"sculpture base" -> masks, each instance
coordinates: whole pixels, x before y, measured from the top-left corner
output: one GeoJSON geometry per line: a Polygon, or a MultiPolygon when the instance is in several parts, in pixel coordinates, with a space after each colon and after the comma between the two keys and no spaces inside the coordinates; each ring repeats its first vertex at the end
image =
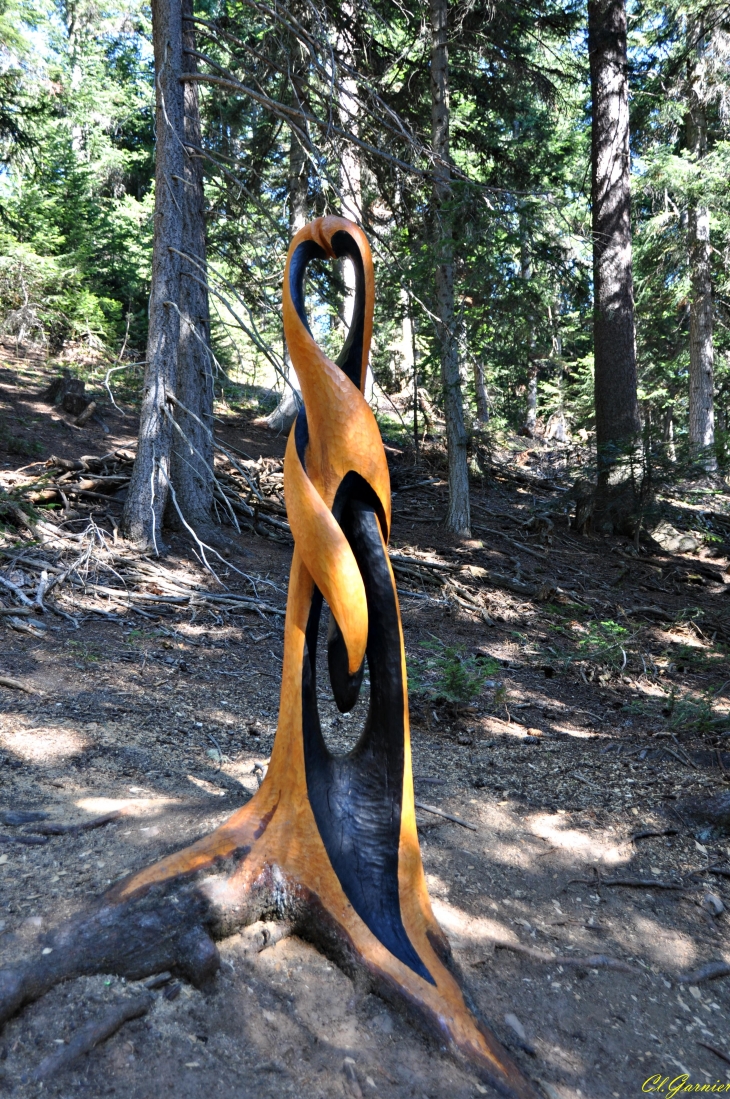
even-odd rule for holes
{"type": "Polygon", "coordinates": [[[282,790],[267,780],[252,800],[210,835],[113,886],[91,909],[40,938],[39,945],[51,949],[0,973],[0,1024],[61,981],[97,973],[112,973],[135,981],[169,969],[203,990],[211,986],[221,962],[215,943],[260,919],[284,919],[293,933],[313,943],[350,976],[416,1020],[500,1094],[518,1099],[538,1099],[538,1093],[490,1032],[466,1007],[448,943],[437,925],[425,928],[419,949],[437,983],[428,984],[396,959],[372,936],[347,901],[328,862],[308,806],[286,803],[282,790]]]}

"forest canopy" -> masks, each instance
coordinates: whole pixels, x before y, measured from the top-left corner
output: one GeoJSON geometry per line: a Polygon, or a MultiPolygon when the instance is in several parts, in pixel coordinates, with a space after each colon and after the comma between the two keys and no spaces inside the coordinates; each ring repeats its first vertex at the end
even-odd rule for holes
{"type": "MultiPolygon", "coordinates": [[[[516,430],[590,441],[595,427],[591,178],[591,92],[586,9],[580,3],[539,0],[494,6],[476,1],[449,5],[444,40],[448,63],[446,154],[433,144],[433,11],[388,2],[278,5],[238,2],[198,4],[193,16],[201,131],[212,349],[223,382],[249,382],[281,394],[286,367],[280,309],[282,268],[292,230],[316,215],[346,213],[362,224],[374,245],[377,289],[373,368],[379,409],[405,434],[412,430],[415,400],[417,431],[438,430],[444,402],[438,273],[446,240],[454,311],[448,326],[463,402],[466,432],[516,430]]],[[[151,12],[136,0],[67,3],[3,0],[0,9],[0,322],[6,335],[43,342],[53,350],[85,342],[129,363],[145,360],[154,218],[155,99],[151,12]]],[[[728,335],[729,128],[728,8],[693,2],[629,5],[627,46],[637,392],[643,430],[675,456],[689,445],[693,276],[692,225],[708,235],[705,282],[711,289],[715,461],[724,469],[729,458],[730,346],[728,335]]],[[[348,290],[346,272],[323,264],[310,283],[312,313],[319,339],[333,352],[344,340],[348,290]]]]}

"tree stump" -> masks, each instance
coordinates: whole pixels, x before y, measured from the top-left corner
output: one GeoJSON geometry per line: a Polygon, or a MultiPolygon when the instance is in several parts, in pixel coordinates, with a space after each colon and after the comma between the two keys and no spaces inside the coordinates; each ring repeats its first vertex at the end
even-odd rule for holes
{"type": "Polygon", "coordinates": [[[54,379],[43,393],[42,398],[50,404],[60,408],[74,416],[80,416],[87,408],[91,402],[90,398],[85,394],[85,384],[83,380],[72,376],[68,369],[64,369],[62,375],[54,379]]]}
{"type": "Polygon", "coordinates": [[[348,220],[330,217],[311,222],[296,234],[289,251],[284,284],[284,323],[290,354],[302,387],[304,406],[289,438],[285,463],[285,495],[295,545],[288,596],[279,722],[268,772],[256,796],[209,836],[114,885],[87,914],[46,935],[32,959],[0,973],[0,1022],[61,980],[81,974],[113,972],[135,980],[169,969],[205,989],[220,966],[216,941],[260,919],[284,919],[296,933],[316,944],[355,979],[412,1015],[501,1094],[518,1099],[538,1099],[538,1093],[488,1029],[467,1007],[448,943],[431,910],[417,837],[409,733],[405,657],[395,582],[386,548],[390,524],[389,472],[375,419],[362,394],[372,328],[374,286],[370,251],[364,234],[348,220]],[[311,337],[304,309],[303,275],[311,258],[351,257],[356,271],[355,311],[347,340],[336,364],[326,357],[311,337]],[[359,742],[348,755],[332,756],[323,740],[317,708],[316,673],[318,627],[325,600],[331,611],[327,658],[333,695],[342,713],[356,705],[367,659],[371,685],[369,712],[359,742]]]}

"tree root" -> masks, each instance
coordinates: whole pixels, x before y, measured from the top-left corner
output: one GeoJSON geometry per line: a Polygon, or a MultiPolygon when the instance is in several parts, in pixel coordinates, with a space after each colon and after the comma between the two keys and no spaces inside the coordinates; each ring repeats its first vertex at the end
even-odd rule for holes
{"type": "Polygon", "coordinates": [[[70,1066],[82,1056],[116,1033],[125,1022],[140,1017],[148,1012],[154,1002],[154,998],[149,991],[139,996],[116,1003],[97,1020],[93,1021],[78,1029],[67,1046],[46,1057],[32,1074],[31,1079],[35,1082],[45,1080],[70,1066]]]}
{"type": "Polygon", "coordinates": [[[450,1048],[451,1053],[504,1095],[517,1099],[538,1099],[535,1090],[484,1025],[475,1020],[463,1000],[448,942],[436,926],[428,931],[421,952],[430,947],[429,965],[439,984],[432,988],[390,956],[360,924],[344,897],[331,898],[327,873],[319,866],[305,830],[297,844],[292,844],[287,821],[279,818],[280,798],[267,780],[253,799],[220,828],[191,847],[115,884],[83,913],[39,937],[28,958],[0,972],[0,1025],[62,981],[103,972],[138,981],[165,971],[209,992],[221,963],[216,942],[251,925],[251,950],[257,951],[292,932],[310,941],[358,983],[417,1019],[424,1029],[450,1048]],[[309,883],[318,883],[323,895],[318,895],[309,883]]]}
{"type": "Polygon", "coordinates": [[[554,954],[507,940],[494,940],[494,949],[503,949],[521,954],[537,962],[548,964],[561,965],[565,967],[590,968],[599,968],[610,969],[626,973],[641,974],[640,969],[620,960],[601,954],[584,957],[567,955],[563,956],[554,954]]]}

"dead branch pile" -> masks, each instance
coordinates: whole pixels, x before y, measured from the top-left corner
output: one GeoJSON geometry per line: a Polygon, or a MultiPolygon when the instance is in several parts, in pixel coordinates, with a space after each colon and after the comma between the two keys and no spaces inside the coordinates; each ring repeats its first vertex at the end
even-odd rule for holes
{"type": "MultiPolygon", "coordinates": [[[[73,460],[51,456],[35,474],[16,484],[13,494],[0,500],[0,514],[19,530],[20,551],[14,539],[0,553],[10,563],[3,568],[0,556],[0,621],[18,630],[37,635],[45,630],[45,611],[78,621],[79,615],[98,614],[115,617],[128,613],[157,616],[185,608],[223,611],[235,609],[280,617],[285,613],[279,600],[262,599],[259,586],[266,583],[241,573],[251,590],[244,595],[228,591],[209,568],[222,590],[211,590],[211,585],[186,578],[135,552],[118,539],[113,509],[122,506],[135,457],[131,450],[115,450],[101,456],[85,455],[73,460]],[[65,521],[89,512],[89,524],[83,533],[76,535],[46,518],[36,520],[22,505],[62,505],[56,513],[65,521]],[[114,529],[112,536],[95,520],[103,513],[114,529]]],[[[216,439],[214,497],[218,520],[277,541],[291,541],[283,490],[283,460],[275,458],[253,458],[216,439]]],[[[554,588],[484,569],[396,551],[389,555],[403,597],[457,606],[490,624],[488,595],[496,587],[524,597],[549,598],[554,588]]]]}
{"type": "Polygon", "coordinates": [[[448,601],[483,619],[488,624],[493,624],[488,612],[490,593],[495,587],[523,597],[543,601],[561,593],[561,589],[548,582],[531,582],[518,575],[512,576],[478,566],[454,564],[402,553],[390,552],[392,566],[400,585],[399,592],[412,598],[432,598],[436,590],[442,597],[442,601],[448,601]]]}
{"type": "MultiPolygon", "coordinates": [[[[231,447],[216,443],[220,456],[216,464],[214,489],[219,518],[226,518],[237,527],[244,526],[266,536],[279,540],[290,535],[283,498],[283,463],[277,459],[261,458],[257,461],[236,455],[231,447]]],[[[128,450],[116,450],[100,456],[86,455],[74,460],[52,456],[45,462],[42,473],[28,479],[21,489],[22,499],[35,506],[62,503],[66,518],[71,511],[70,500],[76,506],[88,502],[101,502],[122,508],[125,492],[130,480],[135,454],[128,450]]],[[[14,523],[24,525],[24,517],[15,513],[14,523]]],[[[18,505],[8,500],[6,507],[15,507],[17,513],[18,505]]]]}
{"type": "Polygon", "coordinates": [[[462,582],[473,577],[460,565],[448,563],[429,558],[395,552],[390,552],[390,560],[399,585],[399,590],[402,595],[412,598],[434,599],[437,592],[441,597],[440,602],[451,602],[476,615],[491,625],[491,620],[487,612],[486,593],[483,588],[475,590],[462,582]],[[457,572],[464,579],[457,579],[457,572]]]}
{"type": "MultiPolygon", "coordinates": [[[[77,460],[50,458],[41,475],[16,488],[13,499],[7,498],[4,514],[11,524],[0,544],[0,621],[14,629],[38,637],[44,634],[53,615],[78,625],[87,614],[118,618],[130,613],[152,618],[190,608],[193,618],[203,609],[219,617],[223,613],[250,613],[278,618],[284,617],[284,593],[271,582],[235,570],[246,584],[246,592],[234,591],[213,574],[215,583],[205,582],[191,572],[172,571],[118,539],[116,521],[109,515],[114,530],[110,535],[90,513],[86,528],[78,534],[67,529],[68,516],[78,517],[78,511],[71,511],[68,499],[89,497],[111,503],[128,482],[134,455],[126,451],[115,451],[103,456],[85,456],[77,460]],[[63,504],[61,524],[28,513],[24,506],[58,500],[63,504]]],[[[265,496],[260,483],[257,490],[265,496]]]]}
{"type": "Polygon", "coordinates": [[[74,460],[52,456],[45,463],[45,472],[28,487],[23,496],[33,505],[61,502],[66,512],[70,509],[69,499],[102,500],[107,503],[121,505],[120,495],[129,483],[134,457],[132,451],[116,450],[101,456],[86,455],[74,460]]]}
{"type": "Polygon", "coordinates": [[[232,509],[239,522],[243,519],[243,525],[269,537],[279,538],[290,534],[283,494],[283,460],[261,457],[256,460],[248,458],[235,452],[233,447],[215,442],[219,454],[215,468],[216,481],[215,490],[217,508],[222,509],[223,515],[232,509]]]}
{"type": "Polygon", "coordinates": [[[4,567],[0,567],[1,619],[14,629],[38,636],[47,628],[43,618],[48,612],[79,624],[79,618],[92,614],[113,618],[123,617],[130,612],[147,618],[186,609],[193,610],[193,618],[204,609],[219,615],[224,611],[284,617],[283,599],[273,603],[261,597],[260,587],[273,588],[280,597],[285,594],[269,582],[243,574],[251,594],[231,591],[222,584],[216,592],[189,574],[177,573],[128,548],[116,548],[110,535],[92,521],[82,535],[61,532],[51,524],[41,520],[35,526],[41,547],[18,551],[18,547],[0,547],[4,567]]]}

